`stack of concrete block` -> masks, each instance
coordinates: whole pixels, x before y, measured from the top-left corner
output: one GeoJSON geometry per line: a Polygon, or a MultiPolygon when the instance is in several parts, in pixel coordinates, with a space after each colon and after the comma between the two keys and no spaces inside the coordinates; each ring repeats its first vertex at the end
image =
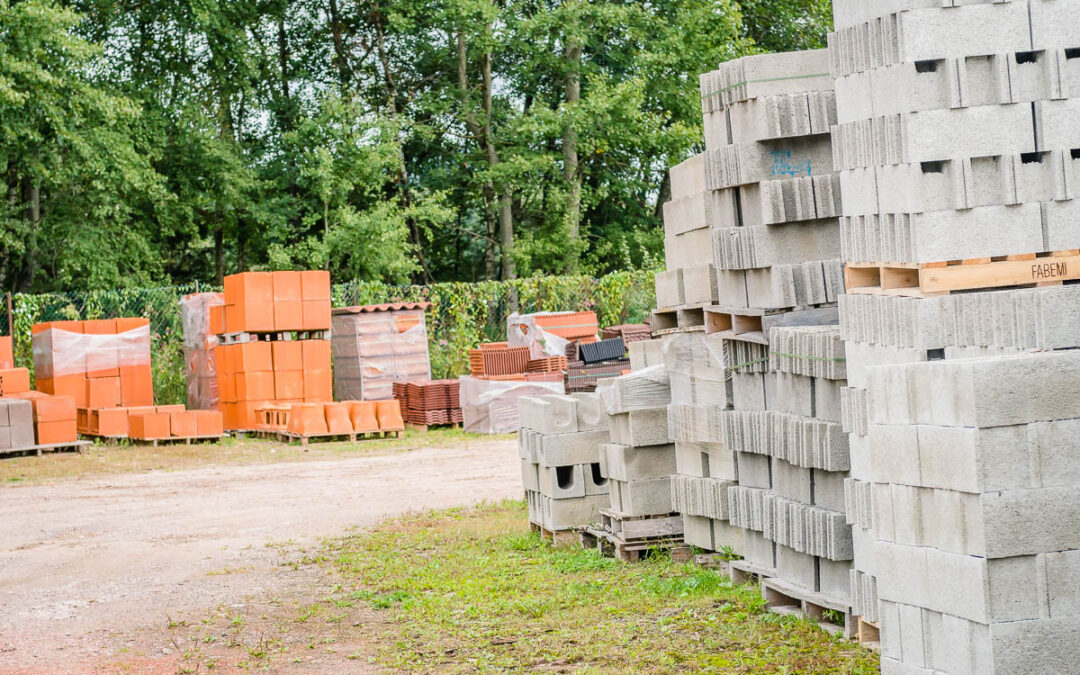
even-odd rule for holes
{"type": "MultiPolygon", "coordinates": [[[[1060,584],[1077,542],[1044,540],[1026,545],[1059,525],[1077,531],[1077,513],[1068,513],[1067,497],[1049,506],[1047,488],[1072,481],[1067,463],[1058,464],[1052,440],[1080,411],[1059,404],[1073,395],[1052,370],[1072,368],[1072,354],[1019,354],[1080,346],[1080,292],[1061,286],[919,298],[849,295],[840,298],[840,321],[846,345],[848,387],[841,391],[842,425],[849,434],[851,471],[846,486],[846,512],[853,531],[852,605],[855,612],[881,628],[884,673],[1074,672],[1073,617],[1080,613],[1080,601],[1060,584]],[[1032,473],[1036,467],[1056,474],[1050,483],[1032,473]],[[1012,418],[990,414],[1011,407],[1012,418]]],[[[840,225],[844,260],[849,263],[928,263],[1038,254],[1080,247],[1074,172],[1080,137],[1069,82],[1080,82],[1075,48],[1080,6],[1055,0],[874,3],[836,0],[830,48],[838,124],[833,130],[834,158],[844,196],[840,225]]]]}
{"type": "Polygon", "coordinates": [[[723,442],[720,426],[721,413],[731,405],[730,373],[725,366],[725,341],[698,331],[670,335],[665,343],[664,356],[671,383],[671,403],[668,407],[668,434],[675,447],[675,473],[671,478],[672,507],[683,516],[684,541],[705,550],[737,552],[741,549],[742,531],[729,523],[727,490],[736,484],[738,474],[734,454],[723,442]]]}
{"type": "Polygon", "coordinates": [[[884,673],[989,673],[1076,672],[1075,654],[1080,645],[1080,600],[1076,591],[1080,562],[1080,457],[1074,450],[1080,423],[1080,352],[1073,350],[873,367],[868,370],[870,396],[868,425],[874,568],[877,582],[884,673]]]}
{"type": "Polygon", "coordinates": [[[849,578],[854,553],[851,527],[846,523],[844,487],[850,465],[847,437],[840,426],[842,388],[846,377],[844,347],[838,326],[773,327],[769,334],[768,373],[733,374],[733,381],[738,382],[735,408],[721,415],[722,442],[735,454],[739,466],[738,485],[729,490],[730,523],[744,530],[743,552],[747,569],[767,577],[786,595],[827,607],[845,609],[850,606],[849,578]]]}
{"type": "MultiPolygon", "coordinates": [[[[829,128],[836,120],[835,98],[828,70],[828,51],[818,51],[753,56],[726,63],[716,71],[700,76],[706,132],[706,152],[671,170],[673,204],[681,201],[674,196],[696,191],[695,199],[709,205],[705,210],[717,290],[713,300],[719,304],[736,307],[786,308],[834,303],[841,288],[840,245],[835,218],[841,214],[840,181],[834,170],[829,128]]],[[[665,211],[665,227],[671,231],[690,221],[666,217],[680,212],[674,206],[665,211]]],[[[698,247],[689,251],[700,260],[705,249],[698,247]]]]}
{"type": "Polygon", "coordinates": [[[909,0],[885,5],[850,2],[835,5],[836,31],[830,38],[833,72],[836,78],[838,124],[834,131],[835,160],[846,197],[841,222],[846,256],[851,260],[922,263],[1070,249],[1080,246],[1074,172],[1080,136],[1075,120],[1079,106],[1069,85],[1080,80],[1071,29],[1080,21],[1080,8],[1058,0],[1032,0],[1024,2],[945,3],[937,7],[909,0]]]}
{"type": "Polygon", "coordinates": [[[553,395],[522,397],[518,402],[521,427],[519,433],[519,454],[530,522],[550,532],[558,532],[587,525],[598,520],[600,509],[608,505],[609,482],[601,473],[602,449],[609,439],[607,414],[600,396],[594,393],[577,393],[572,395],[553,395]]]}
{"type": "MultiPolygon", "coordinates": [[[[602,446],[600,459],[602,476],[608,480],[610,501],[607,513],[614,520],[635,519],[672,514],[670,477],[675,471],[675,449],[668,437],[667,407],[671,399],[668,372],[661,363],[649,365],[622,376],[601,381],[598,391],[606,406],[611,441],[602,446]]],[[[633,342],[631,356],[633,362],[650,364],[663,354],[664,344],[659,340],[633,342]]]]}

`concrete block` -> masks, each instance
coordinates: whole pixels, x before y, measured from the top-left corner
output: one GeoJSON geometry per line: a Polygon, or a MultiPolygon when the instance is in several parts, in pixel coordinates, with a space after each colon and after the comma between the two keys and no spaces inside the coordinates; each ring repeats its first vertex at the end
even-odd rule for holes
{"type": "Polygon", "coordinates": [[[665,445],[638,447],[632,447],[616,444],[604,444],[600,447],[605,455],[605,477],[624,482],[645,480],[670,476],[676,471],[675,445],[665,445]]]}
{"type": "Polygon", "coordinates": [[[659,307],[678,307],[686,304],[683,293],[682,274],[681,269],[667,269],[669,270],[655,272],[654,278],[656,299],[659,307]]]}
{"type": "Polygon", "coordinates": [[[785,546],[776,545],[776,574],[780,579],[809,591],[816,591],[816,564],[813,556],[801,553],[785,546]]]}
{"type": "Polygon", "coordinates": [[[820,260],[840,257],[841,252],[840,241],[835,219],[820,219],[785,225],[768,225],[745,227],[713,228],[712,233],[712,260],[717,269],[749,269],[801,263],[807,260],[820,260]]]}
{"type": "Polygon", "coordinates": [[[733,373],[731,377],[733,400],[735,409],[741,411],[763,411],[767,409],[767,392],[774,387],[775,377],[767,373],[733,373]]]}
{"type": "Polygon", "coordinates": [[[521,462],[521,482],[527,492],[540,492],[540,466],[523,459],[521,462]]]}
{"type": "Polygon", "coordinates": [[[797,466],[783,460],[773,458],[772,463],[773,490],[779,495],[795,501],[810,504],[813,498],[812,470],[797,466]]]}
{"type": "Polygon", "coordinates": [[[609,416],[610,439],[614,443],[636,447],[640,447],[656,445],[667,445],[668,439],[667,408],[658,408],[651,410],[637,410],[609,416]]]}
{"type": "Polygon", "coordinates": [[[631,517],[672,513],[670,481],[669,477],[648,480],[629,482],[610,480],[610,503],[611,509],[625,516],[631,517]]]}
{"type": "Polygon", "coordinates": [[[705,155],[699,154],[691,157],[670,169],[670,182],[672,199],[674,200],[699,194],[705,191],[704,183],[705,179],[704,167],[705,155]]]}
{"type": "Polygon", "coordinates": [[[570,395],[577,400],[577,424],[579,432],[600,431],[608,431],[607,414],[604,403],[599,394],[592,392],[577,392],[570,395]]]}
{"type": "Polygon", "coordinates": [[[539,451],[537,455],[538,462],[544,466],[561,466],[575,464],[586,464],[598,462],[601,445],[609,440],[609,432],[606,430],[542,436],[539,440],[539,451]]]}
{"type": "Polygon", "coordinates": [[[736,452],[738,475],[739,484],[746,487],[768,489],[772,487],[772,476],[771,459],[767,456],[741,452],[736,452]]]}
{"type": "Polygon", "coordinates": [[[766,539],[758,532],[750,530],[744,530],[743,551],[744,558],[749,562],[757,566],[768,569],[774,569],[776,566],[775,545],[770,541],[766,539]]]}
{"type": "Polygon", "coordinates": [[[539,472],[539,490],[544,496],[554,500],[578,498],[586,497],[584,472],[582,465],[560,467],[542,467],[539,472]]]}
{"type": "Polygon", "coordinates": [[[604,476],[599,463],[592,463],[583,466],[583,472],[585,484],[585,492],[586,496],[608,495],[610,490],[608,479],[604,476]]]}
{"type": "Polygon", "coordinates": [[[709,518],[690,515],[683,513],[683,539],[688,544],[702,549],[708,551],[712,551],[716,550],[716,545],[713,537],[712,522],[709,518]]]}
{"type": "Polygon", "coordinates": [[[543,526],[552,531],[571,529],[599,521],[599,510],[608,506],[608,497],[604,495],[591,496],[574,499],[565,499],[555,500],[539,495],[543,518],[543,526]]]}
{"type": "Polygon", "coordinates": [[[698,478],[674,474],[671,478],[671,502],[673,510],[686,515],[699,516],[720,520],[729,520],[729,505],[728,490],[736,484],[730,481],[708,478],[698,478]]]}
{"type": "Polygon", "coordinates": [[[841,602],[851,603],[851,594],[850,575],[852,571],[851,561],[835,561],[824,558],[818,558],[818,592],[841,602]]]}
{"type": "Polygon", "coordinates": [[[814,491],[813,504],[829,510],[844,512],[846,506],[844,484],[849,474],[842,472],[834,472],[817,469],[812,469],[814,491]]]}
{"type": "Polygon", "coordinates": [[[716,271],[710,259],[706,257],[704,263],[686,267],[682,269],[683,302],[688,305],[710,303],[715,303],[719,301],[719,292],[718,288],[716,271]]]}
{"type": "Polygon", "coordinates": [[[715,190],[764,181],[833,173],[833,154],[828,136],[805,136],[774,141],[739,143],[707,151],[705,163],[707,189],[715,190]]]}

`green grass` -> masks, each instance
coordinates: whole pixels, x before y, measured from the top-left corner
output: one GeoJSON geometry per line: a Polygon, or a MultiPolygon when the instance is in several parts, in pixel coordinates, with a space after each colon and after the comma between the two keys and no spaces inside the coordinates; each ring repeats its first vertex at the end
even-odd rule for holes
{"type": "Polygon", "coordinates": [[[718,573],[661,557],[627,565],[586,550],[550,547],[528,531],[523,502],[508,502],[473,509],[459,509],[395,519],[373,531],[327,542],[320,556],[341,585],[324,602],[327,608],[363,603],[386,618],[367,627],[372,630],[378,661],[392,669],[447,672],[500,671],[511,669],[570,669],[581,672],[878,673],[876,655],[856,645],[830,636],[808,621],[766,613],[757,588],[735,586],[718,573]]]}

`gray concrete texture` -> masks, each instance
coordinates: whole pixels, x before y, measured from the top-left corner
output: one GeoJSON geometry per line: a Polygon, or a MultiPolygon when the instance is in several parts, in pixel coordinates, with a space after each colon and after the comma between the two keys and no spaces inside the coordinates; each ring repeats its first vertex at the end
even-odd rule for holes
{"type": "Polygon", "coordinates": [[[732,481],[713,478],[703,478],[680,475],[671,475],[671,501],[673,510],[686,515],[703,517],[724,521],[728,520],[728,501],[727,490],[736,484],[732,481]]]}
{"type": "Polygon", "coordinates": [[[831,380],[846,380],[846,364],[845,349],[839,326],[803,326],[801,327],[776,327],[771,329],[769,335],[769,366],[771,371],[831,380]]]}

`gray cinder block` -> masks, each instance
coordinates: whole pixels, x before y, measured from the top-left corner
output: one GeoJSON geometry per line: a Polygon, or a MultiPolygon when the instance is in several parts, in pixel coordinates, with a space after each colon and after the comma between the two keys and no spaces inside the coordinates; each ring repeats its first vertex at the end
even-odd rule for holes
{"type": "Polygon", "coordinates": [[[537,454],[537,461],[544,466],[558,466],[594,463],[599,461],[600,447],[609,440],[609,432],[606,430],[541,436],[539,440],[539,450],[537,454]]]}
{"type": "Polygon", "coordinates": [[[610,439],[613,443],[638,447],[657,445],[666,445],[668,441],[667,407],[650,410],[637,410],[609,416],[610,439]]]}
{"type": "Polygon", "coordinates": [[[675,473],[676,467],[675,445],[632,447],[616,444],[603,444],[600,449],[604,454],[604,475],[608,478],[625,482],[644,480],[665,477],[675,473]]]}

